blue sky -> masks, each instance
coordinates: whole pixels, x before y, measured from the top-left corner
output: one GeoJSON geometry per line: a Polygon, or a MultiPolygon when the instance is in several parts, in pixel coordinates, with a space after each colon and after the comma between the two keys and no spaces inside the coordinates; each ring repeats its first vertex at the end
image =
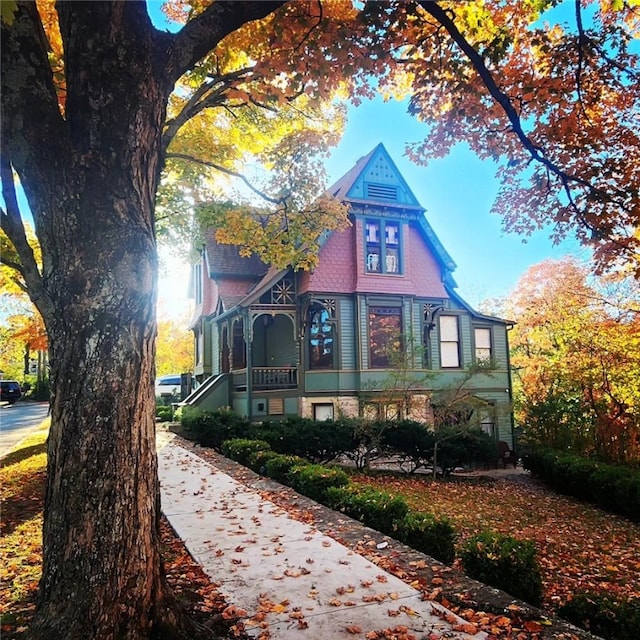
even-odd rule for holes
{"type": "Polygon", "coordinates": [[[528,238],[502,232],[500,217],[489,213],[500,185],[495,176],[496,165],[490,161],[480,161],[465,145],[458,145],[447,158],[434,160],[426,167],[416,165],[404,155],[406,143],[423,140],[427,127],[406,113],[406,103],[377,99],[349,109],[349,119],[342,141],[332,154],[327,166],[331,184],[351,168],[358,159],[382,142],[419,201],[426,210],[427,218],[457,266],[454,276],[458,284],[458,293],[473,306],[485,299],[506,295],[529,266],[548,258],[557,258],[570,253],[586,260],[589,253],[575,241],[568,240],[554,247],[546,232],[539,232],[528,238]]]}

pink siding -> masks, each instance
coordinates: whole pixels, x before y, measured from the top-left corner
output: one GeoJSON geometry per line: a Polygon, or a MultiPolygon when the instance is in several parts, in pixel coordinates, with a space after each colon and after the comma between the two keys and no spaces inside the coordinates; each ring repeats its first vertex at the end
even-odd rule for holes
{"type": "Polygon", "coordinates": [[[314,271],[302,273],[299,282],[299,294],[309,291],[337,293],[353,293],[355,286],[354,233],[354,227],[350,227],[343,231],[333,232],[320,252],[318,264],[314,271]]]}
{"type": "MultiPolygon", "coordinates": [[[[397,275],[381,274],[371,274],[366,272],[364,258],[357,261],[357,284],[356,291],[366,293],[402,294],[429,297],[449,297],[441,281],[441,268],[417,229],[403,223],[403,235],[402,274],[397,275]]],[[[356,230],[358,256],[364,256],[364,234],[361,221],[358,221],[356,230]]]]}
{"type": "Polygon", "coordinates": [[[309,291],[347,294],[355,292],[368,293],[401,294],[425,297],[448,297],[441,280],[441,268],[426,244],[418,229],[403,224],[403,273],[398,275],[369,274],[365,271],[364,250],[364,234],[361,220],[356,220],[355,224],[344,232],[332,234],[320,253],[318,267],[311,273],[301,273],[299,283],[299,294],[309,291]]]}

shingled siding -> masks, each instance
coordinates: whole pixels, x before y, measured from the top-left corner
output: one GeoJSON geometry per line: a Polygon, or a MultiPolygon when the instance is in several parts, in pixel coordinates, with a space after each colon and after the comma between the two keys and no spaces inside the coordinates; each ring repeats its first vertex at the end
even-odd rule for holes
{"type": "Polygon", "coordinates": [[[338,294],[351,294],[355,289],[355,275],[354,228],[350,227],[340,232],[333,232],[324,246],[320,249],[318,264],[312,272],[303,272],[299,275],[298,288],[298,294],[301,295],[310,291],[323,291],[338,294]]]}

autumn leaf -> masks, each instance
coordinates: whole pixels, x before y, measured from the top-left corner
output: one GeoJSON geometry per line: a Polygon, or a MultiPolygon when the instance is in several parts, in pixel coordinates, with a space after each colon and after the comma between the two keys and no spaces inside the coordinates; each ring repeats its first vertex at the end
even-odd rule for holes
{"type": "Polygon", "coordinates": [[[346,627],[345,628],[345,632],[346,631],[350,634],[355,635],[360,634],[362,631],[361,627],[360,627],[356,625],[350,625],[346,627]]]}

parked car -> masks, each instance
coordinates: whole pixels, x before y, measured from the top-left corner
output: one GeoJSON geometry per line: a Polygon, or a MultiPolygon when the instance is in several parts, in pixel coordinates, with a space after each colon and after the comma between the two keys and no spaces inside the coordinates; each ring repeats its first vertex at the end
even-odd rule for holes
{"type": "Polygon", "coordinates": [[[155,393],[156,397],[161,398],[164,402],[180,399],[181,389],[181,374],[167,374],[156,379],[155,388],[155,393]]]}
{"type": "Polygon", "coordinates": [[[22,395],[20,383],[18,381],[10,380],[0,380],[0,401],[5,401],[12,405],[23,396],[22,395]]]}

